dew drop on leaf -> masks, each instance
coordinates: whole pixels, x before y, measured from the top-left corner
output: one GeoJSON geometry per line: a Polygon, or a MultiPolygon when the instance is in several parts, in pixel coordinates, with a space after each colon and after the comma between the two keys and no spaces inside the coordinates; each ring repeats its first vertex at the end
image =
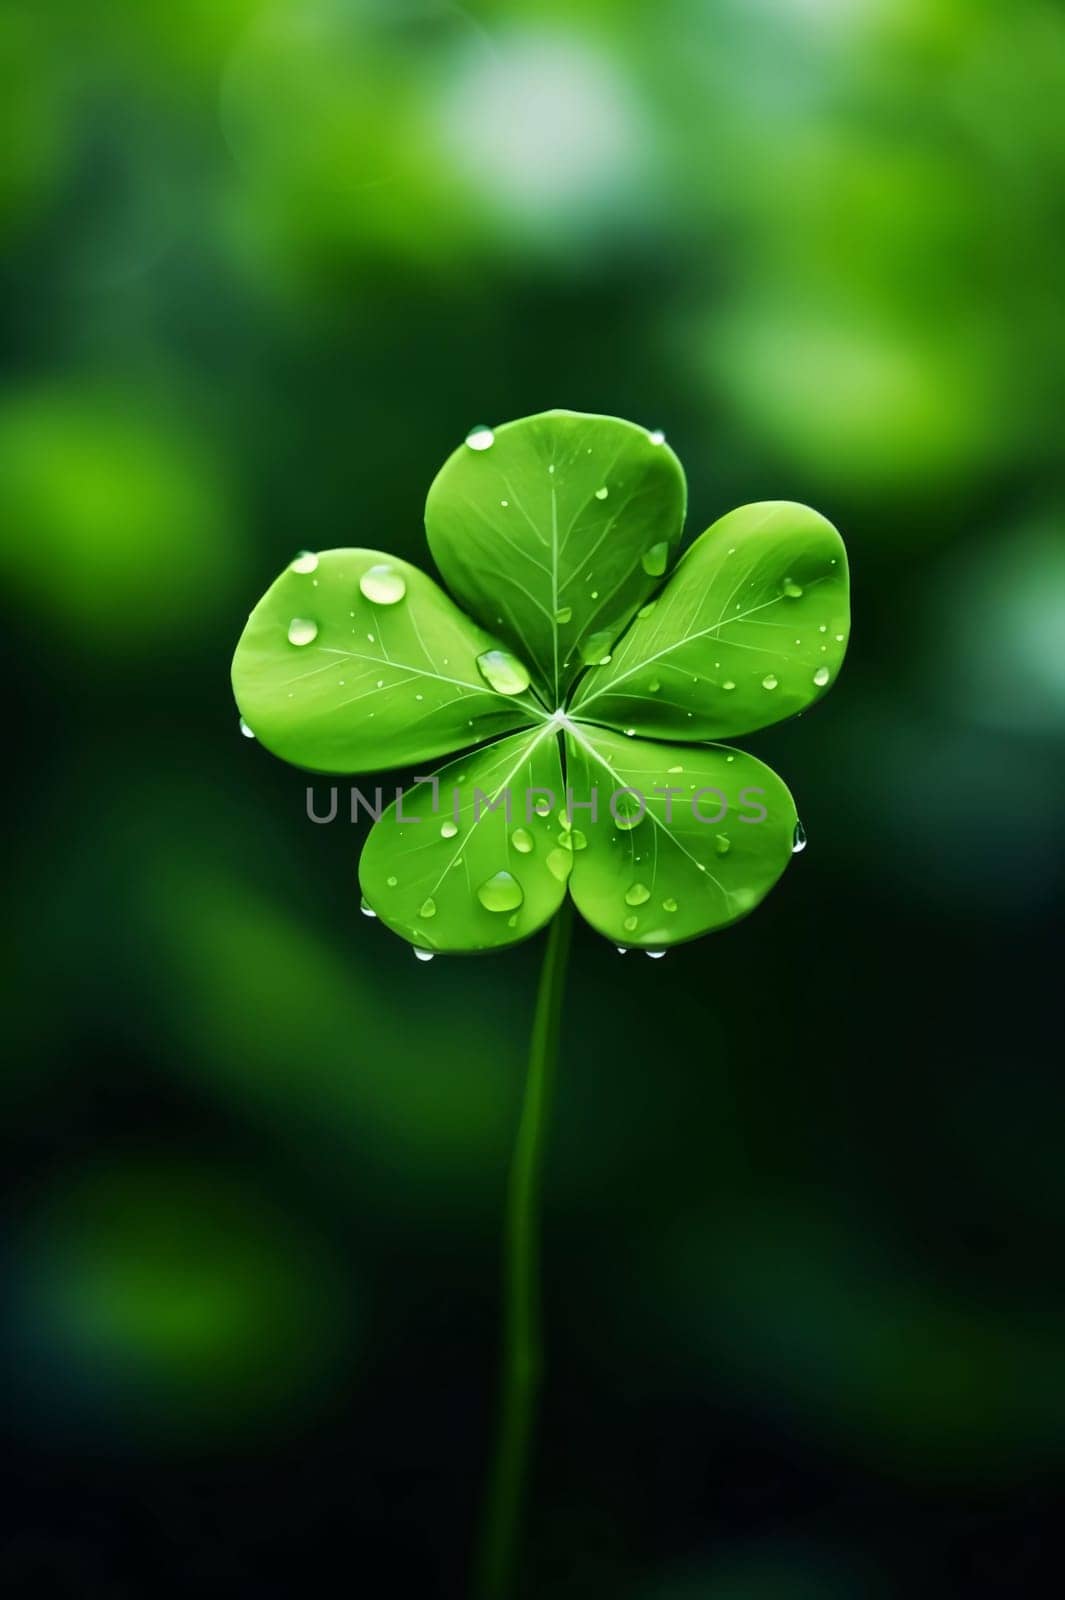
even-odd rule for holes
{"type": "Polygon", "coordinates": [[[419,916],[424,919],[429,919],[435,916],[437,909],[435,901],[432,897],[428,897],[422,904],[419,910],[419,916]]]}
{"type": "Polygon", "coordinates": [[[830,671],[825,665],[816,670],[813,676],[813,683],[819,687],[822,687],[828,684],[830,677],[830,671]]]}
{"type": "Polygon", "coordinates": [[[662,902],[662,906],[664,910],[670,913],[675,913],[678,909],[678,903],[673,897],[669,897],[662,902]]]}
{"type": "Polygon", "coordinates": [[[600,501],[603,501],[607,499],[609,492],[608,488],[604,486],[595,491],[595,498],[600,501]]]}
{"type": "Polygon", "coordinates": [[[642,882],[635,882],[625,893],[625,902],[632,906],[641,905],[650,899],[650,890],[642,882]]]}
{"type": "Polygon", "coordinates": [[[377,563],[360,576],[359,587],[363,596],[376,605],[393,605],[402,600],[406,593],[406,582],[401,573],[386,563],[377,563]]]}
{"type": "Polygon", "coordinates": [[[624,919],[623,926],[625,930],[631,932],[636,930],[639,919],[635,914],[631,914],[624,919]]]}
{"type": "Polygon", "coordinates": [[[605,665],[610,659],[610,648],[613,638],[613,633],[604,630],[589,635],[581,642],[579,651],[582,661],[587,665],[605,665]]]}
{"type": "Polygon", "coordinates": [[[638,618],[643,619],[650,615],[655,608],[657,602],[652,600],[640,608],[637,614],[638,618]]]}
{"type": "Polygon", "coordinates": [[[397,886],[398,882],[398,878],[393,875],[387,876],[386,882],[388,887],[393,888],[397,886]]]}
{"type": "Polygon", "coordinates": [[[623,956],[628,954],[628,947],[617,946],[616,949],[618,954],[623,956]]]}
{"type": "Polygon", "coordinates": [[[290,622],[287,636],[290,643],[295,646],[305,646],[311,643],[318,637],[318,626],[313,620],[302,618],[293,618],[290,622]]]}
{"type": "Polygon", "coordinates": [[[299,552],[290,564],[290,571],[299,574],[311,574],[317,570],[319,563],[319,558],[317,554],[305,550],[299,552]]]}
{"type": "Polygon", "coordinates": [[[723,690],[729,692],[735,690],[736,686],[735,682],[730,679],[723,681],[722,686],[723,690]]]}
{"type": "Polygon", "coordinates": [[[255,740],[255,734],[242,716],[239,721],[239,725],[240,733],[247,739],[255,740]]]}
{"type": "Polygon", "coordinates": [[[530,854],[534,849],[534,841],[531,834],[524,828],[518,827],[511,832],[511,843],[516,851],[522,854],[530,854]]]}
{"type": "Polygon", "coordinates": [[[471,429],[466,438],[465,443],[471,449],[478,452],[488,450],[494,443],[494,434],[491,428],[484,425],[478,425],[471,429]]]}
{"type": "Polygon", "coordinates": [[[651,546],[641,557],[641,565],[646,573],[651,576],[660,576],[664,574],[668,563],[669,555],[669,542],[660,542],[651,546]]]}
{"type": "Polygon", "coordinates": [[[650,443],[657,446],[662,445],[665,441],[665,433],[661,430],[653,430],[648,432],[648,438],[650,443]]]}
{"type": "Polygon", "coordinates": [[[496,913],[509,913],[519,908],[524,900],[524,893],[516,878],[505,870],[501,870],[480,884],[477,890],[478,899],[486,910],[496,913]]]}
{"type": "Polygon", "coordinates": [[[587,846],[587,839],[584,833],[578,829],[573,829],[570,836],[573,850],[578,851],[584,850],[587,846]]]}
{"type": "Polygon", "coordinates": [[[569,622],[572,618],[572,608],[568,606],[558,608],[555,612],[555,621],[559,624],[564,624],[569,622]]]}
{"type": "Polygon", "coordinates": [[[441,837],[445,839],[450,839],[456,836],[458,832],[458,826],[453,820],[449,819],[441,824],[440,831],[441,837]]]}
{"type": "Polygon", "coordinates": [[[550,850],[546,858],[547,867],[554,877],[560,882],[566,882],[572,868],[572,853],[560,848],[550,850]]]}
{"type": "Polygon", "coordinates": [[[778,686],[779,680],[774,674],[770,673],[762,679],[762,686],[767,690],[775,690],[778,686]]]}
{"type": "Polygon", "coordinates": [[[422,962],[431,962],[434,958],[434,953],[418,947],[414,947],[413,952],[416,959],[422,962]]]}
{"type": "Polygon", "coordinates": [[[804,828],[800,820],[797,819],[793,835],[792,853],[800,853],[806,848],[807,842],[807,836],[804,828]]]}
{"type": "Polygon", "coordinates": [[[366,899],[365,897],[361,897],[360,908],[362,914],[367,917],[376,920],[377,914],[366,899]]]}
{"type": "Polygon", "coordinates": [[[510,652],[502,649],[492,649],[481,654],[477,659],[477,665],[481,675],[491,688],[500,694],[513,695],[523,693],[530,685],[530,675],[521,660],[510,652]]]}
{"type": "Polygon", "coordinates": [[[651,959],[661,959],[668,953],[664,950],[648,950],[644,953],[651,959]]]}
{"type": "Polygon", "coordinates": [[[790,577],[785,577],[782,581],[780,588],[782,594],[786,597],[794,599],[801,597],[803,593],[803,587],[790,577]]]}
{"type": "Polygon", "coordinates": [[[726,834],[719,834],[715,836],[715,850],[718,855],[726,855],[731,849],[731,840],[726,834]]]}

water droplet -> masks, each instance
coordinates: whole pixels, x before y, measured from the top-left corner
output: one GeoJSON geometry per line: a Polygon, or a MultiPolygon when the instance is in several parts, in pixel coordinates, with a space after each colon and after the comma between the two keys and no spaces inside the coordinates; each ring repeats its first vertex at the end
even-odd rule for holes
{"type": "Polygon", "coordinates": [[[387,886],[393,888],[397,886],[398,882],[398,878],[393,875],[389,875],[386,880],[387,886]]]}
{"type": "Polygon", "coordinates": [[[650,959],[662,959],[667,953],[665,950],[648,950],[644,952],[650,959]]]}
{"type": "Polygon", "coordinates": [[[678,903],[673,897],[669,897],[662,902],[663,909],[670,913],[675,913],[678,909],[678,903]]]}
{"type": "Polygon", "coordinates": [[[781,593],[786,597],[795,599],[800,597],[803,593],[803,587],[790,577],[785,577],[780,585],[781,593]]]}
{"type": "Polygon", "coordinates": [[[504,695],[522,694],[530,685],[530,675],[521,660],[510,652],[503,649],[492,649],[478,656],[477,665],[482,677],[497,692],[504,695]]]}
{"type": "Polygon", "coordinates": [[[643,904],[650,899],[650,891],[644,883],[636,882],[625,892],[625,900],[628,905],[635,906],[643,904]]]}
{"type": "Polygon", "coordinates": [[[466,437],[465,444],[474,451],[484,451],[490,448],[494,443],[494,434],[491,428],[485,425],[478,425],[471,429],[466,437]]]}
{"type": "Polygon", "coordinates": [[[715,851],[720,857],[728,854],[731,849],[731,840],[726,834],[719,834],[715,836],[715,851]]]}
{"type": "Polygon", "coordinates": [[[722,690],[730,692],[735,690],[736,686],[735,682],[729,678],[722,683],[722,690]]]}
{"type": "Polygon", "coordinates": [[[413,952],[416,959],[422,962],[431,962],[434,958],[434,953],[430,951],[417,947],[413,947],[413,952]]]}
{"type": "Polygon", "coordinates": [[[548,464],[548,471],[549,475],[554,475],[555,471],[555,463],[548,464]]]}
{"type": "Polygon", "coordinates": [[[507,919],[507,926],[510,928],[515,928],[518,923],[518,914],[516,912],[507,919]]]}
{"type": "Polygon", "coordinates": [[[636,728],[626,728],[624,731],[626,736],[631,738],[636,736],[636,728]]]}
{"type": "Polygon", "coordinates": [[[806,848],[807,842],[807,836],[804,828],[800,820],[797,820],[795,826],[793,837],[792,853],[800,853],[806,848]]]}
{"type": "Polygon", "coordinates": [[[362,914],[367,917],[376,920],[377,914],[365,897],[362,897],[360,901],[360,909],[362,914]]]}
{"type": "Polygon", "coordinates": [[[767,690],[773,690],[778,686],[779,680],[774,674],[770,673],[762,679],[762,686],[767,690]]]}
{"type": "Polygon", "coordinates": [[[522,854],[530,854],[534,849],[534,841],[532,836],[525,828],[517,827],[511,833],[511,843],[516,851],[522,854]]]}
{"type": "Polygon", "coordinates": [[[570,836],[573,851],[579,851],[584,850],[587,846],[588,841],[584,833],[578,829],[573,829],[570,836]]]}
{"type": "Polygon", "coordinates": [[[623,956],[628,954],[628,947],[617,946],[616,949],[618,954],[623,956]]]}
{"type": "Polygon", "coordinates": [[[648,432],[648,438],[650,443],[657,446],[662,445],[665,441],[665,433],[661,430],[654,430],[648,432]]]}
{"type": "Polygon", "coordinates": [[[583,662],[587,665],[605,665],[610,660],[610,648],[613,638],[613,633],[604,630],[590,635],[581,642],[579,653],[583,662]]]}
{"type": "Polygon", "coordinates": [[[635,914],[631,914],[624,919],[623,926],[626,931],[632,932],[637,928],[639,919],[635,914]]]}
{"type": "Polygon", "coordinates": [[[572,608],[568,606],[564,606],[557,609],[555,613],[555,621],[559,624],[564,624],[569,622],[572,618],[572,608]]]}
{"type": "Polygon", "coordinates": [[[664,574],[668,563],[669,555],[669,542],[661,542],[653,545],[641,556],[641,564],[644,571],[650,576],[660,576],[664,574]]]}
{"type": "Polygon", "coordinates": [[[288,628],[288,641],[295,646],[305,646],[311,643],[318,637],[318,626],[314,621],[303,618],[292,618],[288,628]]]}
{"type": "Polygon", "coordinates": [[[818,631],[823,634],[827,632],[827,624],[819,624],[818,631]]]}
{"type": "Polygon", "coordinates": [[[590,598],[594,599],[598,599],[599,595],[599,590],[591,590],[590,593],[590,598]]]}
{"type": "Polygon", "coordinates": [[[595,498],[600,501],[603,501],[607,499],[609,492],[608,488],[604,486],[595,491],[595,498]]]}
{"type": "Polygon", "coordinates": [[[842,633],[838,633],[834,635],[836,642],[843,642],[845,635],[842,633]]]}
{"type": "Polygon", "coordinates": [[[458,826],[454,820],[448,819],[441,824],[440,831],[441,837],[448,839],[455,837],[458,831],[458,826]]]}
{"type": "Polygon", "coordinates": [[[311,574],[318,568],[319,558],[317,554],[305,550],[299,552],[290,565],[290,570],[295,573],[302,574],[311,574]]]}
{"type": "Polygon", "coordinates": [[[684,769],[682,765],[674,765],[667,769],[669,774],[676,774],[683,773],[684,769]]]}
{"type": "Polygon", "coordinates": [[[638,618],[643,619],[650,615],[655,608],[657,601],[652,600],[640,608],[637,614],[638,618]]]}
{"type": "Polygon", "coordinates": [[[435,916],[437,909],[435,901],[432,897],[428,897],[422,904],[419,910],[419,916],[424,919],[429,919],[435,916]]]}
{"type": "Polygon", "coordinates": [[[406,592],[406,582],[402,575],[387,563],[377,563],[360,576],[359,585],[361,593],[374,604],[383,605],[392,605],[402,600],[406,592]]]}
{"type": "Polygon", "coordinates": [[[503,508],[509,508],[509,501],[506,499],[500,499],[500,506],[503,508]]]}
{"type": "Polygon", "coordinates": [[[645,808],[636,795],[623,792],[614,797],[612,812],[616,828],[620,831],[631,831],[641,823],[646,813],[645,808]]]}
{"type": "Polygon", "coordinates": [[[558,881],[563,882],[567,880],[572,868],[572,853],[560,848],[550,850],[546,858],[546,863],[549,870],[558,881]]]}
{"type": "Polygon", "coordinates": [[[477,895],[480,902],[486,910],[497,913],[509,913],[519,908],[525,899],[521,886],[511,873],[501,870],[484,881],[477,889],[477,895]]]}
{"type": "Polygon", "coordinates": [[[813,676],[813,683],[819,687],[823,687],[829,682],[830,676],[830,672],[827,667],[823,666],[816,670],[813,676]]]}
{"type": "Polygon", "coordinates": [[[253,731],[242,716],[239,721],[239,726],[240,732],[246,739],[254,739],[255,735],[253,731]]]}

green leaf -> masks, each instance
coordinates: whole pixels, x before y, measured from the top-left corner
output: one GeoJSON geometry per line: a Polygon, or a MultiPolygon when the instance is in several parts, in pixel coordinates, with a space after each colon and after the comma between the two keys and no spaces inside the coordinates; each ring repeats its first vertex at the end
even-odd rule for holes
{"type": "Polygon", "coordinates": [[[685,479],[679,461],[658,434],[612,417],[556,410],[491,429],[476,429],[446,462],[429,490],[425,524],[432,553],[448,586],[481,622],[496,629],[533,669],[548,706],[556,708],[585,664],[602,659],[669,565],[682,530],[686,499],[685,479]]]}
{"type": "Polygon", "coordinates": [[[233,659],[233,688],[244,722],[268,750],[297,766],[321,772],[368,772],[419,762],[543,720],[544,713],[532,693],[500,694],[486,680],[477,662],[499,642],[469,621],[431,579],[410,564],[371,549],[339,549],[297,558],[274,583],[249,618],[233,659]]]}
{"type": "Polygon", "coordinates": [[[835,527],[813,510],[792,502],[765,502],[741,507],[717,521],[685,554],[657,600],[636,619],[606,665],[589,672],[578,687],[571,710],[580,716],[658,738],[715,739],[748,733],[794,715],[821,697],[835,680],[843,659],[849,628],[849,582],[845,550],[835,527]]]}
{"type": "Polygon", "coordinates": [[[573,854],[560,846],[558,812],[564,801],[558,732],[546,726],[501,740],[446,765],[437,776],[437,785],[424,781],[408,791],[382,815],[369,834],[360,862],[360,882],[367,902],[388,927],[418,947],[433,952],[482,951],[521,942],[542,927],[555,914],[564,896],[573,854]],[[537,800],[547,808],[543,816],[535,811],[537,800]]]}
{"type": "Polygon", "coordinates": [[[567,762],[575,842],[579,833],[586,846],[575,851],[570,888],[579,911],[595,929],[618,945],[660,949],[727,926],[754,910],[783,872],[792,856],[797,820],[793,798],[773,770],[746,753],[722,747],[675,746],[630,739],[593,726],[573,724],[567,732],[567,762]],[[596,796],[597,819],[581,805],[596,796]]]}

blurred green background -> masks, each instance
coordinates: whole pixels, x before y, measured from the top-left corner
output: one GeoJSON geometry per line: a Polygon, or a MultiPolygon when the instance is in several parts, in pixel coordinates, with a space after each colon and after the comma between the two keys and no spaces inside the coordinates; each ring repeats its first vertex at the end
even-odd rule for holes
{"type": "Polygon", "coordinates": [[[16,1373],[0,1575],[10,1595],[286,1594],[462,1595],[495,1395],[498,1226],[539,950],[424,967],[357,908],[358,829],[307,823],[304,778],[239,737],[228,662],[247,611],[297,548],[367,543],[427,564],[420,514],[431,475],[468,428],[556,406],[609,411],[665,430],[689,471],[691,533],[744,500],[807,499],[844,531],[855,574],[854,642],[841,684],[816,714],[748,741],[792,786],[811,844],[757,917],[652,965],[578,933],[548,1183],[549,1380],[524,1581],[527,1596],[614,1600],[980,1599],[1056,1589],[1065,1440],[1065,1171],[1053,903],[1061,887],[1061,733],[1065,719],[1065,316],[1065,13],[1050,0],[676,0],[640,6],[521,0],[7,0],[0,12],[0,517],[12,726],[6,1105],[5,1343],[16,1373]]]}

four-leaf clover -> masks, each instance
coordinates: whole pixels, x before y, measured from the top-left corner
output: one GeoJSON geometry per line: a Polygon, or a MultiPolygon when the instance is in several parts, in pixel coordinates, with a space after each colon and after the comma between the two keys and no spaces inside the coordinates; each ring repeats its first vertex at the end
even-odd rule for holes
{"type": "Polygon", "coordinates": [[[433,775],[421,776],[374,823],[359,863],[363,896],[384,923],[424,952],[476,952],[523,941],[551,920],[568,891],[587,922],[617,945],[657,951],[735,922],[760,902],[791,860],[799,822],[789,790],[763,762],[720,741],[757,730],[804,710],[832,685],[843,661],[849,626],[847,561],[839,534],[820,514],[790,501],[749,504],[719,519],[674,563],[687,507],[684,472],[661,434],[609,417],[556,410],[499,427],[475,429],[444,465],[428,492],[425,529],[436,565],[464,611],[415,566],[372,549],[340,549],[298,556],[253,610],[236,651],[232,679],[242,718],[267,749],[312,772],[364,774],[464,752],[433,775]]]}

